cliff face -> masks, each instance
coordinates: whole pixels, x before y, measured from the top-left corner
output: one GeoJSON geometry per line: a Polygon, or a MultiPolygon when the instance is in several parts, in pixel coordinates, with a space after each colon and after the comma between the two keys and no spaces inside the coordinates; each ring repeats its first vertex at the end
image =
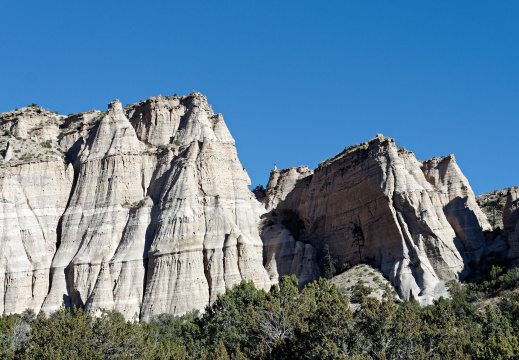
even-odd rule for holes
{"type": "Polygon", "coordinates": [[[487,217],[489,222],[493,229],[503,229],[503,212],[506,202],[508,189],[504,189],[500,190],[495,190],[491,192],[482,194],[476,196],[476,200],[480,208],[487,217]]]}
{"type": "Polygon", "coordinates": [[[507,192],[506,198],[506,202],[504,207],[503,216],[503,220],[504,230],[507,237],[510,249],[509,256],[512,257],[519,257],[519,187],[515,186],[509,188],[507,192]]]}
{"type": "MultiPolygon", "coordinates": [[[[94,110],[65,117],[33,105],[0,115],[0,148],[4,149],[0,175],[0,311],[21,312],[27,308],[52,312],[63,304],[83,306],[87,312],[97,314],[100,308],[114,309],[131,319],[136,313],[143,321],[158,313],[181,314],[194,309],[202,309],[227,288],[243,280],[253,280],[258,287],[267,289],[283,275],[297,274],[301,285],[318,278],[324,254],[331,256],[338,265],[372,259],[397,287],[401,297],[413,296],[425,303],[445,293],[444,280],[464,277],[484,254],[485,240],[482,230],[490,229],[485,215],[479,210],[470,186],[451,156],[419,162],[410,151],[396,147],[393,140],[379,136],[367,143],[352,147],[324,162],[315,171],[304,167],[272,171],[269,183],[259,202],[249,189],[250,179],[238,159],[234,141],[221,115],[213,112],[204,95],[194,93],[184,97],[156,97],[123,108],[119,101],[110,102],[107,112],[94,110]]],[[[514,192],[507,203],[505,227],[512,237],[517,234],[516,197],[514,192]]]]}
{"type": "Polygon", "coordinates": [[[47,151],[56,152],[56,157],[34,156],[26,160],[25,151],[2,167],[0,190],[3,197],[0,218],[3,271],[0,275],[5,294],[0,306],[8,312],[20,312],[29,307],[50,312],[62,305],[79,305],[94,313],[101,307],[117,309],[130,319],[136,312],[145,320],[155,314],[166,312],[178,314],[194,309],[201,309],[227,288],[243,279],[252,280],[260,287],[269,288],[271,281],[262,263],[262,244],[248,176],[238,160],[234,142],[220,114],[215,116],[203,95],[194,93],[186,97],[156,97],[123,109],[119,101],[111,102],[107,112],[93,112],[75,115],[65,119],[40,109],[28,109],[34,113],[41,112],[45,121],[54,121],[43,135],[34,134],[29,138],[35,123],[40,124],[42,119],[27,122],[24,109],[21,117],[9,113],[0,125],[5,130],[25,129],[19,140],[8,136],[10,142],[29,142],[43,154],[47,151]],[[67,167],[63,162],[64,157],[74,162],[67,167]],[[49,140],[48,147],[39,145],[49,140]]]}
{"type": "Polygon", "coordinates": [[[407,297],[411,295],[423,302],[430,302],[433,298],[446,294],[444,284],[445,280],[462,277],[468,272],[469,264],[478,262],[484,249],[485,241],[482,231],[489,229],[488,221],[476,204],[475,198],[466,178],[462,174],[452,155],[421,162],[417,161],[412,152],[396,147],[393,140],[380,135],[367,143],[345,149],[342,153],[324,162],[313,172],[303,169],[273,170],[266,191],[265,203],[268,210],[278,211],[288,209],[295,210],[304,223],[304,238],[322,251],[326,244],[339,265],[373,259],[376,263],[397,288],[400,296],[407,297]]]}

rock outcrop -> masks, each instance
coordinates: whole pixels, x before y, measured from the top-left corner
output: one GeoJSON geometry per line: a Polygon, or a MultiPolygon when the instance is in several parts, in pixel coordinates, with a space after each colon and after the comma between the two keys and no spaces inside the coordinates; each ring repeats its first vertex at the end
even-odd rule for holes
{"type": "Polygon", "coordinates": [[[500,190],[496,190],[476,196],[476,200],[480,208],[487,217],[488,220],[493,229],[503,229],[503,212],[506,202],[508,189],[504,189],[500,190]]]}
{"type": "Polygon", "coordinates": [[[7,162],[11,160],[14,154],[13,153],[13,148],[10,142],[7,142],[7,143],[4,156],[4,161],[7,162]]]}
{"type": "MultiPolygon", "coordinates": [[[[27,308],[51,312],[62,306],[83,306],[88,313],[99,314],[100,308],[117,310],[130,320],[136,316],[145,321],[159,313],[181,314],[194,309],[202,309],[216,299],[217,295],[243,279],[253,280],[256,286],[267,289],[283,275],[295,274],[302,285],[320,277],[323,256],[333,257],[337,266],[372,259],[397,288],[401,297],[411,296],[425,303],[445,293],[444,280],[464,277],[485,253],[485,238],[482,231],[490,228],[485,216],[478,207],[471,189],[452,155],[419,163],[411,152],[395,146],[394,140],[380,136],[366,143],[351,147],[322,163],[314,170],[303,167],[272,171],[269,183],[259,200],[248,188],[250,181],[238,158],[234,141],[221,114],[214,114],[204,95],[193,93],[188,96],[155,97],[123,107],[117,100],[109,104],[107,111],[94,110],[65,117],[33,105],[0,115],[0,148],[4,150],[0,173],[0,311],[21,312],[27,308]]],[[[504,225],[512,240],[517,235],[516,192],[509,195],[504,225]]]]}
{"type": "Polygon", "coordinates": [[[123,108],[119,101],[111,102],[107,112],[92,111],[64,118],[35,107],[4,116],[0,125],[13,142],[13,132],[22,154],[14,166],[2,168],[0,190],[3,198],[0,216],[3,271],[0,275],[4,285],[1,308],[8,312],[22,312],[26,307],[52,312],[62,304],[82,306],[95,315],[100,308],[119,310],[128,319],[137,314],[144,320],[155,314],[166,312],[177,314],[205,307],[220,292],[244,279],[254,281],[259,287],[270,288],[271,280],[262,263],[262,243],[258,231],[258,220],[247,174],[238,160],[234,142],[220,114],[214,114],[203,95],[194,93],[185,97],[157,97],[123,108]],[[23,155],[27,144],[42,152],[54,151],[55,157],[23,155]],[[41,133],[34,129],[42,124],[50,128],[41,133]]]}
{"type": "Polygon", "coordinates": [[[60,241],[61,217],[66,208],[73,184],[74,174],[72,167],[65,167],[62,162],[48,161],[49,162],[31,163],[2,168],[0,172],[0,270],[0,312],[21,312],[27,308],[39,311],[48,291],[52,260],[60,241]]]}
{"type": "Polygon", "coordinates": [[[372,258],[396,287],[401,297],[407,298],[412,294],[424,304],[441,295],[446,295],[444,284],[445,280],[462,277],[468,273],[470,264],[478,263],[486,241],[481,230],[489,229],[488,221],[477,205],[471,188],[451,155],[422,162],[417,161],[413,153],[395,145],[393,140],[379,135],[367,143],[347,148],[340,154],[324,162],[313,172],[303,168],[295,169],[273,170],[266,190],[265,209],[279,211],[289,208],[297,213],[304,223],[303,239],[315,246],[322,256],[323,249],[326,244],[340,266],[346,262],[356,263],[372,258]]]}
{"type": "Polygon", "coordinates": [[[510,247],[510,257],[519,257],[519,187],[515,186],[509,188],[507,192],[506,201],[504,208],[503,215],[503,220],[504,230],[507,237],[508,243],[510,247]]]}

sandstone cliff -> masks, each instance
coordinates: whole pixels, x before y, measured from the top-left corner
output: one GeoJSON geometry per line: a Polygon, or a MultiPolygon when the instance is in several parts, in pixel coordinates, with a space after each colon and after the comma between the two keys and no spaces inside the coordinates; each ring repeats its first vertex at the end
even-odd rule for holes
{"type": "Polygon", "coordinates": [[[419,162],[411,152],[396,146],[393,140],[379,135],[369,142],[347,148],[340,154],[324,162],[313,172],[305,168],[273,170],[266,191],[265,206],[267,211],[289,209],[297,212],[304,225],[302,239],[312,244],[322,254],[324,245],[328,245],[339,266],[346,262],[354,263],[372,259],[397,288],[400,296],[406,298],[411,295],[425,303],[441,295],[446,295],[444,284],[446,280],[462,277],[468,273],[470,264],[477,264],[484,250],[485,240],[482,231],[490,228],[486,217],[477,206],[474,195],[466,179],[461,172],[452,155],[419,162]]]}

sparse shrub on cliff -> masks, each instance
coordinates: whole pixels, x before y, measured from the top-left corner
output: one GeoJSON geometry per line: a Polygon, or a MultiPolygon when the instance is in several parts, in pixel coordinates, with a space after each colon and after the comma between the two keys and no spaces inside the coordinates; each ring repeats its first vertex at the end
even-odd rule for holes
{"type": "Polygon", "coordinates": [[[415,268],[419,266],[420,264],[420,260],[418,259],[414,259],[416,260],[410,260],[408,264],[408,267],[412,267],[415,268]]]}
{"type": "Polygon", "coordinates": [[[41,146],[45,148],[52,148],[52,142],[51,140],[47,140],[43,142],[41,142],[41,146]]]}
{"type": "Polygon", "coordinates": [[[253,192],[258,191],[263,191],[265,190],[264,186],[260,184],[261,185],[257,185],[253,190],[253,192]]]}
{"type": "Polygon", "coordinates": [[[341,267],[341,268],[338,272],[338,273],[342,273],[350,269],[351,267],[352,269],[352,266],[350,262],[345,262],[341,267]]]}
{"type": "Polygon", "coordinates": [[[337,272],[336,265],[337,261],[333,255],[327,244],[326,244],[324,248],[324,252],[325,252],[323,259],[322,257],[322,262],[323,264],[321,270],[325,278],[330,279],[332,279],[337,272]]]}

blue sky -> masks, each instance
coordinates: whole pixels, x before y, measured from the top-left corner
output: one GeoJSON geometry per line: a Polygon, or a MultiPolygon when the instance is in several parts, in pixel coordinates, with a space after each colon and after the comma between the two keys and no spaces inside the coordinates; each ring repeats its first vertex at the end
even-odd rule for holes
{"type": "Polygon", "coordinates": [[[105,108],[116,97],[126,104],[157,95],[187,94],[196,89],[207,96],[215,111],[223,113],[227,124],[236,141],[239,156],[254,185],[266,183],[274,162],[280,167],[303,165],[314,167],[321,161],[339,152],[346,146],[366,141],[379,133],[395,138],[397,144],[413,151],[421,159],[453,153],[476,194],[519,184],[518,148],[519,120],[519,1],[459,1],[409,2],[397,1],[249,1],[82,1],[4,1],[0,3],[0,113],[35,102],[62,114],[105,108]]]}

